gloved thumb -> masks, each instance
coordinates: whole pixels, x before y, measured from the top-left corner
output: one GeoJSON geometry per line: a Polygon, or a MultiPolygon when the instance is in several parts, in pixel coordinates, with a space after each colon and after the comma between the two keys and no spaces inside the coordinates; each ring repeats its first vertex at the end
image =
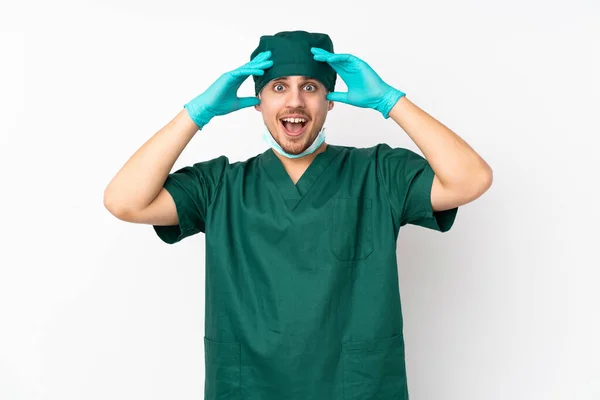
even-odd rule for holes
{"type": "Polygon", "coordinates": [[[245,97],[239,99],[239,109],[249,107],[260,104],[260,99],[257,97],[245,97]]]}
{"type": "Polygon", "coordinates": [[[340,102],[344,103],[348,103],[348,93],[346,92],[331,92],[326,96],[327,100],[340,102]]]}

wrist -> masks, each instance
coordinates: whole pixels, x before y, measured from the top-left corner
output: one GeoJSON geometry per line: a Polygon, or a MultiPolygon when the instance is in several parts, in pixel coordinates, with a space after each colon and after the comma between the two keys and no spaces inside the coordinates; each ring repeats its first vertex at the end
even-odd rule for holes
{"type": "Polygon", "coordinates": [[[212,117],[207,111],[205,106],[193,100],[185,105],[184,106],[189,116],[192,120],[197,125],[200,131],[209,121],[212,117]]]}
{"type": "Polygon", "coordinates": [[[382,114],[385,119],[389,119],[389,113],[394,106],[402,97],[407,95],[403,92],[390,86],[388,90],[382,99],[377,108],[378,111],[382,114]]]}

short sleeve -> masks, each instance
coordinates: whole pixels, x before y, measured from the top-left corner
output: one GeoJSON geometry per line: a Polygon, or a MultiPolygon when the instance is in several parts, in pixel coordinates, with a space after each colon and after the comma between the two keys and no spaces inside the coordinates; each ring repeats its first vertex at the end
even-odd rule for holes
{"type": "Polygon", "coordinates": [[[184,167],[168,175],[163,187],[169,192],[175,202],[179,224],[169,226],[153,225],[154,230],[160,239],[166,243],[173,244],[185,238],[200,232],[205,232],[205,226],[207,211],[215,196],[229,162],[225,155],[211,160],[184,167]]]}
{"type": "Polygon", "coordinates": [[[409,149],[401,148],[392,148],[386,144],[379,144],[377,148],[377,176],[388,194],[396,225],[399,228],[407,224],[415,225],[435,230],[441,232],[445,232],[452,228],[459,207],[441,211],[433,211],[431,201],[431,190],[435,173],[426,159],[422,156],[409,149]]]}

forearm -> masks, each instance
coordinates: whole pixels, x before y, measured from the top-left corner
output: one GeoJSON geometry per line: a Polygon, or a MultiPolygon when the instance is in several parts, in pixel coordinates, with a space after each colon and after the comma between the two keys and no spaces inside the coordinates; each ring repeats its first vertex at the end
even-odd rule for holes
{"type": "Polygon", "coordinates": [[[149,205],[156,198],[162,187],[175,162],[189,142],[198,130],[198,126],[192,121],[186,110],[182,109],[171,121],[156,133],[132,155],[107,186],[104,193],[104,204],[109,211],[114,214],[143,209],[149,205]]]}
{"type": "Polygon", "coordinates": [[[429,163],[443,186],[448,187],[472,186],[474,182],[491,180],[492,172],[490,167],[462,138],[414,104],[404,96],[392,108],[389,115],[409,136],[415,143],[429,163]]]}

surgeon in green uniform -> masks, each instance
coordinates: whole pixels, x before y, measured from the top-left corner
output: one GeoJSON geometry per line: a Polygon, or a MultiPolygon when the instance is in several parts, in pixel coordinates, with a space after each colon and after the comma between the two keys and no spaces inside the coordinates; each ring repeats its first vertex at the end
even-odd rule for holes
{"type": "MultiPolygon", "coordinates": [[[[262,114],[267,150],[242,162],[230,162],[226,156],[196,163],[168,174],[158,194],[147,195],[148,205],[117,212],[117,194],[113,198],[113,213],[126,221],[151,223],[159,238],[170,245],[200,232],[205,234],[206,248],[205,334],[205,400],[397,400],[409,398],[405,359],[405,347],[397,270],[397,239],[400,228],[408,223],[446,233],[453,225],[458,207],[479,197],[491,184],[491,169],[462,139],[409,101],[404,93],[384,82],[366,62],[351,54],[335,54],[328,34],[289,31],[262,36],[248,63],[221,76],[212,86],[184,106],[184,111],[145,146],[159,145],[175,160],[191,136],[181,133],[201,131],[212,118],[252,106],[262,114]],[[335,102],[379,111],[384,119],[391,118],[405,130],[428,158],[407,149],[381,144],[365,149],[326,143],[323,125],[335,102]],[[256,97],[238,98],[236,93],[243,81],[253,75],[256,97]],[[338,74],[348,87],[348,92],[333,91],[338,74]]],[[[237,135],[254,136],[255,127],[241,127],[237,135]]]]}

